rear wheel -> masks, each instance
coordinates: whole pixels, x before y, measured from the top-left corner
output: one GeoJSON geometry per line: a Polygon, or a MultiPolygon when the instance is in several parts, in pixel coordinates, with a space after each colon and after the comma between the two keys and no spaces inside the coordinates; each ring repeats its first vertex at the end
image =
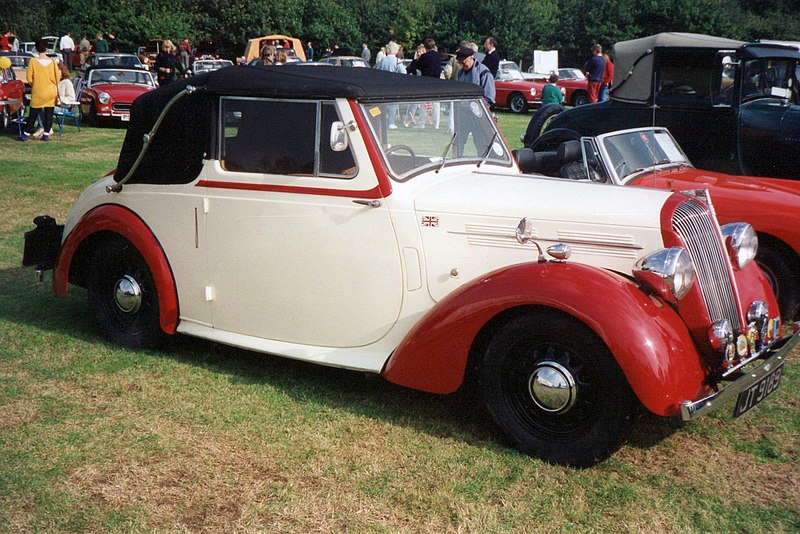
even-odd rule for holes
{"type": "Polygon", "coordinates": [[[159,319],[159,304],[156,285],[147,264],[137,249],[128,241],[121,237],[103,242],[94,253],[88,287],[88,294],[97,324],[108,339],[115,343],[130,348],[143,348],[155,346],[162,336],[159,319]]]}
{"type": "Polygon", "coordinates": [[[522,114],[527,113],[528,109],[528,104],[524,97],[519,93],[513,93],[509,98],[508,102],[510,111],[514,113],[522,114]]]}
{"type": "Polygon", "coordinates": [[[488,412],[516,449],[549,462],[582,467],[591,465],[608,457],[621,446],[631,430],[631,414],[635,404],[635,398],[616,362],[603,343],[586,325],[566,314],[553,310],[539,310],[514,317],[501,326],[490,342],[485,353],[481,375],[481,389],[488,412]]]}

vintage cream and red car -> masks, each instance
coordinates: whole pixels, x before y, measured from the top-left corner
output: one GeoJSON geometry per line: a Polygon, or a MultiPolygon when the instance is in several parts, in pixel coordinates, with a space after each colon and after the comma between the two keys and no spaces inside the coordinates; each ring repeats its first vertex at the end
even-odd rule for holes
{"type": "MultiPolygon", "coordinates": [[[[526,160],[535,164],[527,171],[619,185],[660,188],[678,191],[701,188],[709,190],[718,219],[723,224],[741,220],[750,224],[758,234],[759,246],[756,261],[765,273],[775,293],[783,316],[790,319],[800,319],[800,182],[773,178],[735,176],[695,168],[666,128],[652,127],[617,131],[580,139],[574,131],[555,129],[538,138],[532,146],[534,157],[526,160]]],[[[520,162],[522,168],[530,163],[520,162]]]]}
{"type": "Polygon", "coordinates": [[[515,448],[552,462],[586,466],[609,456],[622,444],[632,424],[631,413],[638,403],[655,414],[691,420],[721,406],[735,407],[735,416],[746,412],[779,386],[785,358],[800,336],[784,336],[775,298],[753,258],[758,241],[748,224],[719,227],[704,195],[571,182],[522,174],[483,101],[480,86],[364,69],[289,66],[225,68],[162,87],[136,100],[116,171],[93,183],[80,195],[63,226],[44,215],[26,236],[23,264],[53,270],[54,293],[64,297],[70,283],[86,288],[97,322],[107,338],[129,347],[151,346],[166,334],[181,333],[290,358],[378,374],[396,384],[443,395],[455,391],[474,373],[477,396],[515,448]],[[407,128],[394,115],[412,105],[441,112],[439,127],[407,128]]]}
{"type": "Polygon", "coordinates": [[[119,120],[125,122],[129,121],[131,105],[136,98],[143,94],[155,89],[157,85],[152,73],[146,70],[120,66],[106,66],[101,64],[97,66],[88,68],[84,76],[85,82],[80,99],[80,111],[82,120],[96,126],[103,120],[119,120]]]}

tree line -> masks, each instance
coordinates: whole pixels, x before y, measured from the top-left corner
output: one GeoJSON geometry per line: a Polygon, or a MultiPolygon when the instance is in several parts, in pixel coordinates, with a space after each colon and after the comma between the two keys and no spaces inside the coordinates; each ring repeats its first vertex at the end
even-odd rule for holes
{"type": "Polygon", "coordinates": [[[87,34],[92,41],[97,32],[114,32],[123,51],[133,51],[151,38],[190,39],[194,44],[209,37],[217,42],[223,53],[230,57],[241,56],[248,38],[274,33],[292,35],[313,43],[317,51],[336,45],[358,52],[364,42],[374,51],[392,39],[411,50],[426,37],[433,37],[442,47],[453,51],[462,39],[482,44],[487,35],[496,36],[502,57],[529,64],[534,49],[558,50],[562,66],[581,65],[588,56],[592,44],[599,43],[608,48],[616,42],[667,31],[702,33],[742,40],[769,39],[800,40],[800,19],[796,12],[796,0],[483,0],[479,2],[460,0],[398,0],[394,2],[376,2],[372,0],[175,0],[107,0],[103,2],[77,2],[73,0],[31,0],[8,2],[0,14],[0,30],[12,29],[24,42],[46,35],[61,35],[69,29],[73,36],[87,34]]]}

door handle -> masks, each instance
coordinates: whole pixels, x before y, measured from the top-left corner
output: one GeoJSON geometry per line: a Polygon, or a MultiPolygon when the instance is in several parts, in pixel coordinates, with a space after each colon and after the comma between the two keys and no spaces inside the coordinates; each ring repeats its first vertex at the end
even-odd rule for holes
{"type": "Polygon", "coordinates": [[[353,200],[354,203],[374,208],[379,208],[382,204],[380,200],[371,200],[361,199],[360,199],[353,200]]]}

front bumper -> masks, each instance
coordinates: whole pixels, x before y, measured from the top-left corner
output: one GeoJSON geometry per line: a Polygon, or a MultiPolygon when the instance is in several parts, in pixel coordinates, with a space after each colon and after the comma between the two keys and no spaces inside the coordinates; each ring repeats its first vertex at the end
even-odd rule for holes
{"type": "Polygon", "coordinates": [[[729,382],[717,392],[704,398],[694,401],[685,400],[680,403],[681,409],[681,418],[685,421],[692,420],[716,410],[730,400],[736,398],[738,394],[750,387],[771,371],[784,362],[788,356],[800,341],[800,333],[795,329],[794,335],[782,339],[777,342],[765,352],[765,359],[761,360],[752,368],[733,381],[729,382]]]}

